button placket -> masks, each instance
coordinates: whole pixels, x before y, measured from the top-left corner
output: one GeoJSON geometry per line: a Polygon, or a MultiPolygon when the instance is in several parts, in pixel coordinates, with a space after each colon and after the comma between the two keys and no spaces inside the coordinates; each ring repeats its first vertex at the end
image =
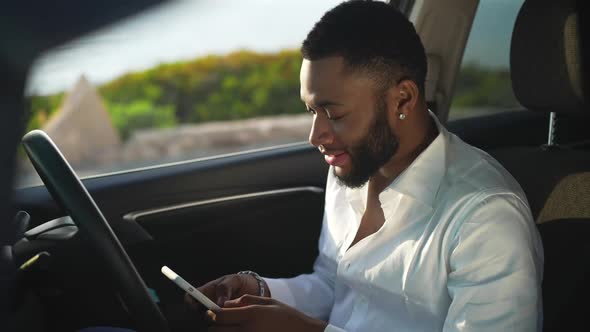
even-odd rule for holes
{"type": "Polygon", "coordinates": [[[358,294],[358,298],[354,302],[353,309],[351,314],[350,319],[346,325],[350,330],[358,330],[365,320],[367,316],[368,312],[368,302],[364,296],[358,294]]]}

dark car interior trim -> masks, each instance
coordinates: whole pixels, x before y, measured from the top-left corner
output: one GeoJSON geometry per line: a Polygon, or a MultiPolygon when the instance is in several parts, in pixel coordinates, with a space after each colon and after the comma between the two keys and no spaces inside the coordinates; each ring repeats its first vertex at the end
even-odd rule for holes
{"type": "Polygon", "coordinates": [[[124,215],[123,219],[127,221],[131,221],[135,222],[142,217],[149,216],[160,215],[158,214],[189,208],[220,203],[227,203],[233,201],[237,201],[254,198],[263,198],[290,193],[307,192],[318,193],[323,193],[325,190],[319,187],[309,186],[307,187],[301,187],[280,189],[246,194],[222,197],[204,200],[200,200],[186,203],[182,203],[169,206],[139,211],[131,212],[124,215]]]}

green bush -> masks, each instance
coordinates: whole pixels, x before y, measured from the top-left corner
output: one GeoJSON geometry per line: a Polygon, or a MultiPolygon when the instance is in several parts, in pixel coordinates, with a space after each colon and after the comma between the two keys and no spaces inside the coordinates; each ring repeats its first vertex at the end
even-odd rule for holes
{"type": "Polygon", "coordinates": [[[137,100],[126,104],[120,103],[111,103],[107,104],[107,109],[111,116],[112,123],[123,139],[127,139],[133,130],[147,128],[159,128],[172,127],[176,125],[176,120],[173,106],[155,106],[146,100],[137,100]]]}
{"type": "Polygon", "coordinates": [[[300,112],[302,108],[299,98],[299,68],[301,61],[301,56],[298,50],[288,50],[273,54],[260,54],[248,51],[238,51],[225,56],[208,56],[192,61],[161,65],[147,71],[127,74],[101,87],[100,92],[109,103],[128,102],[132,100],[146,100],[155,105],[172,105],[177,123],[196,123],[208,121],[218,121],[249,118],[259,116],[300,112]]]}
{"type": "MultiPolygon", "coordinates": [[[[124,140],[136,129],[154,127],[159,128],[173,126],[180,123],[197,123],[209,121],[222,121],[280,114],[302,113],[304,107],[299,99],[299,71],[302,58],[298,50],[287,50],[272,54],[263,54],[247,51],[239,51],[223,56],[211,55],[193,60],[161,65],[145,71],[126,74],[98,88],[115,127],[124,140]]],[[[508,71],[487,69],[477,65],[468,65],[461,68],[457,83],[452,107],[510,107],[518,105],[512,91],[508,71]]],[[[60,93],[49,96],[35,96],[30,98],[31,110],[28,119],[28,129],[40,128],[60,105],[64,95],[60,93]]]]}
{"type": "Polygon", "coordinates": [[[475,64],[469,64],[462,67],[459,73],[455,88],[455,92],[451,108],[479,107],[500,108],[510,108],[519,106],[512,89],[510,74],[508,70],[489,69],[475,64]]]}
{"type": "Polygon", "coordinates": [[[36,129],[41,128],[57,110],[61,104],[64,96],[64,92],[48,96],[35,96],[28,99],[29,106],[25,114],[27,120],[27,124],[26,128],[27,132],[36,129]]]}

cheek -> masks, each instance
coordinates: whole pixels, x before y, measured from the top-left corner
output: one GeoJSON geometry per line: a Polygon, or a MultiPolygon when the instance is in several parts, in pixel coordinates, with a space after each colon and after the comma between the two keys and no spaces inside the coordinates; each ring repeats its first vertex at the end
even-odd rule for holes
{"type": "Polygon", "coordinates": [[[333,124],[332,129],[333,134],[335,143],[339,146],[346,147],[350,146],[351,140],[351,133],[352,133],[351,129],[354,130],[351,126],[342,122],[337,123],[333,124]]]}
{"type": "Polygon", "coordinates": [[[363,140],[366,136],[368,132],[368,127],[366,123],[361,119],[351,119],[353,118],[333,124],[333,131],[336,141],[347,147],[352,147],[358,145],[359,141],[363,140]]]}

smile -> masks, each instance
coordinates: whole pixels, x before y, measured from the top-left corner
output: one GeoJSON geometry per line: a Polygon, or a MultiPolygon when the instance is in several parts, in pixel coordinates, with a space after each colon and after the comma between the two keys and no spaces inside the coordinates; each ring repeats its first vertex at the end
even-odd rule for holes
{"type": "Polygon", "coordinates": [[[343,152],[338,154],[332,155],[324,155],[325,160],[329,165],[334,166],[342,166],[347,163],[350,159],[350,155],[346,152],[343,152]]]}

